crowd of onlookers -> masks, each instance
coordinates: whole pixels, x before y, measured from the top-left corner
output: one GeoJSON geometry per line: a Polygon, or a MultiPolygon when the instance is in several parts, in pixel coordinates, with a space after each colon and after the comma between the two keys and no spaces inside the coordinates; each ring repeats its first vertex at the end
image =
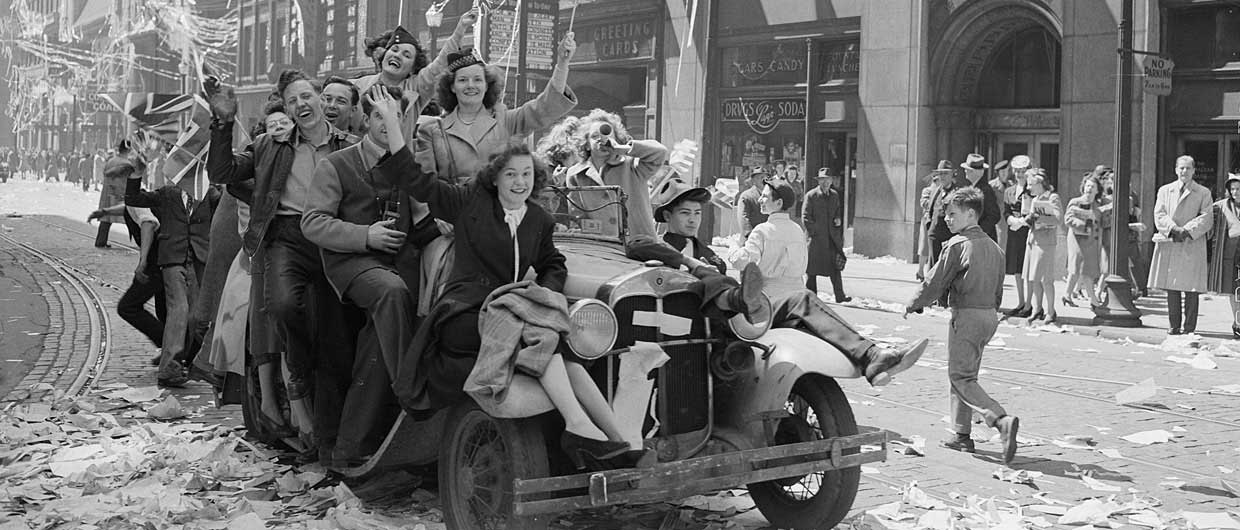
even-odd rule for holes
{"type": "Polygon", "coordinates": [[[52,182],[65,182],[80,186],[85,191],[98,188],[102,182],[102,167],[105,160],[114,153],[110,150],[99,149],[93,152],[80,150],[64,151],[53,151],[45,149],[20,149],[5,147],[0,149],[0,173],[6,181],[11,178],[31,181],[52,182]]]}

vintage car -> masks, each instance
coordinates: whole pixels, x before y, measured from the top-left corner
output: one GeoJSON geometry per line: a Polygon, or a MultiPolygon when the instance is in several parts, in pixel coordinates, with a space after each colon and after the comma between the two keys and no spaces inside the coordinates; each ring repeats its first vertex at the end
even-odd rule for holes
{"type": "Polygon", "coordinates": [[[721,323],[703,317],[692,275],[651,262],[637,262],[624,257],[626,198],[619,187],[602,186],[583,188],[553,188],[544,193],[542,204],[558,218],[557,245],[566,256],[569,274],[565,292],[569,300],[572,330],[566,341],[578,355],[594,360],[592,375],[617,410],[618,378],[628,352],[657,345],[670,358],[652,374],[653,388],[638,404],[646,418],[641,438],[655,456],[637,468],[578,473],[557,444],[564,423],[535,379],[517,374],[503,406],[468,401],[416,421],[403,411],[373,457],[360,466],[339,470],[348,477],[361,477],[399,466],[438,463],[438,481],[446,524],[451,530],[545,528],[552,516],[562,512],[621,504],[658,502],[732,488],[748,488],[754,503],[774,526],[785,528],[832,528],[848,514],[858,489],[860,464],[886,460],[886,431],[860,433],[849,404],[836,379],[862,376],[847,358],[822,340],[796,329],[769,329],[769,322],[754,323],[741,316],[721,323]]]}

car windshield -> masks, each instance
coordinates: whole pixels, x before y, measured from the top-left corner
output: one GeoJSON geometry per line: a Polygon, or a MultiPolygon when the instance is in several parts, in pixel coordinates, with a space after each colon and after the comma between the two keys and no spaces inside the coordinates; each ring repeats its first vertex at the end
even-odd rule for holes
{"type": "Polygon", "coordinates": [[[599,186],[581,187],[551,186],[541,192],[538,201],[541,206],[553,215],[556,221],[556,237],[576,238],[619,243],[623,245],[627,236],[627,218],[626,195],[619,186],[599,186]]]}

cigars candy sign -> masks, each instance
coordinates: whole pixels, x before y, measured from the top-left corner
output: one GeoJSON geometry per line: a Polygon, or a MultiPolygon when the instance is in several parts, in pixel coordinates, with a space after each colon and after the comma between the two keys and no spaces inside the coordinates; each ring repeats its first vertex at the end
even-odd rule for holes
{"type": "Polygon", "coordinates": [[[801,98],[729,98],[722,101],[723,109],[723,122],[745,122],[755,133],[765,135],[774,130],[780,122],[787,120],[802,121],[806,119],[806,101],[801,98]]]}

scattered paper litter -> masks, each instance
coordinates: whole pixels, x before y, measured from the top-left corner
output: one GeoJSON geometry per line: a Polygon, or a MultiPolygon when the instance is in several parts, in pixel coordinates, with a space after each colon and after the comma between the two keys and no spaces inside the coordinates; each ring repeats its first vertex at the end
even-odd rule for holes
{"type": "Polygon", "coordinates": [[[131,403],[140,403],[154,401],[160,398],[164,391],[157,386],[151,386],[147,387],[131,387],[108,393],[104,396],[110,399],[122,399],[131,403]]]}
{"type": "Polygon", "coordinates": [[[1098,451],[1105,456],[1109,458],[1118,459],[1123,457],[1119,450],[1115,449],[1107,448],[1105,449],[1099,449],[1098,451]]]}
{"type": "Polygon", "coordinates": [[[997,468],[992,474],[993,477],[1003,481],[1018,484],[1035,485],[1035,479],[1039,478],[1043,476],[1042,472],[1026,470],[1013,470],[1006,468],[997,468]]]}
{"type": "Polygon", "coordinates": [[[1105,501],[1095,498],[1091,498],[1069,509],[1064,515],[1059,518],[1058,524],[1065,525],[1087,524],[1091,525],[1104,523],[1113,514],[1124,508],[1113,501],[1105,501]]]}
{"type": "Polygon", "coordinates": [[[1115,396],[1116,403],[1121,405],[1126,404],[1143,402],[1154,397],[1157,393],[1157,387],[1154,378],[1148,378],[1117,393],[1115,396]]]}
{"type": "Polygon", "coordinates": [[[899,453],[911,456],[925,456],[925,451],[926,439],[919,435],[910,435],[907,442],[903,440],[893,440],[891,444],[900,446],[899,453]]]}
{"type": "Polygon", "coordinates": [[[1157,443],[1165,443],[1171,441],[1174,436],[1170,431],[1159,430],[1144,431],[1120,437],[1123,439],[1132,443],[1143,445],[1147,445],[1157,443]]]}
{"type": "Polygon", "coordinates": [[[1110,485],[1086,475],[1082,475],[1080,478],[1083,483],[1092,490],[1108,492],[1117,492],[1121,491],[1121,487],[1110,485]]]}
{"type": "Polygon", "coordinates": [[[902,498],[903,502],[917,508],[932,510],[941,509],[946,507],[943,503],[932,498],[917,486],[915,482],[913,482],[904,487],[902,498]]]}
{"type": "Polygon", "coordinates": [[[1240,497],[1240,482],[1234,482],[1225,480],[1220,478],[1219,480],[1222,487],[1226,490],[1230,492],[1234,495],[1240,497]]]}
{"type": "Polygon", "coordinates": [[[1203,529],[1240,530],[1240,523],[1226,513],[1218,512],[1209,513],[1207,512],[1193,512],[1185,511],[1180,513],[1194,528],[1203,529]]]}
{"type": "Polygon", "coordinates": [[[1054,445],[1065,448],[1086,449],[1091,449],[1096,443],[1093,439],[1093,437],[1088,435],[1069,435],[1059,439],[1053,440],[1051,441],[1054,445]]]}
{"type": "Polygon", "coordinates": [[[175,396],[169,395],[164,401],[146,410],[148,414],[152,418],[162,420],[170,420],[185,417],[186,413],[175,396]]]}
{"type": "Polygon", "coordinates": [[[1240,384],[1230,384],[1226,385],[1217,385],[1211,388],[1225,393],[1229,393],[1240,394],[1240,384]]]}

